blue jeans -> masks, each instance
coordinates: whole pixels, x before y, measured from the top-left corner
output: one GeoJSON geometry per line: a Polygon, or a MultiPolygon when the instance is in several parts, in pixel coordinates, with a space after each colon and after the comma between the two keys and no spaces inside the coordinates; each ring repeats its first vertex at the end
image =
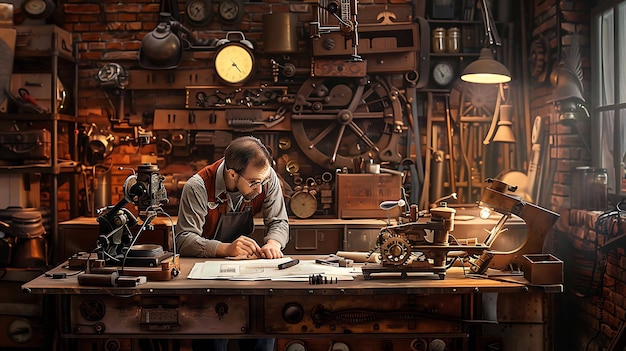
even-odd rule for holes
{"type": "MultiPolygon", "coordinates": [[[[275,339],[272,338],[268,339],[241,339],[233,340],[238,342],[239,348],[240,351],[274,351],[275,339]]],[[[193,351],[227,351],[229,339],[199,339],[192,341],[192,347],[193,351]]]]}

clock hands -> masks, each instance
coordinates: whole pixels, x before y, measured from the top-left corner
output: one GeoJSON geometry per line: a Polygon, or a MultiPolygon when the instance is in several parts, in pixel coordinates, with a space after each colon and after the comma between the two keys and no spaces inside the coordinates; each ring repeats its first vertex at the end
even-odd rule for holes
{"type": "Polygon", "coordinates": [[[232,65],[232,67],[235,67],[240,73],[241,71],[236,62],[231,59],[232,65]]]}

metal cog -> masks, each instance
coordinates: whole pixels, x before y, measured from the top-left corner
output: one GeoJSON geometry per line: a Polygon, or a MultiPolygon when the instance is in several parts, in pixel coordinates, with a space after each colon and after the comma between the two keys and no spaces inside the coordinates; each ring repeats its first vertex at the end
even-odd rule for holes
{"type": "Polygon", "coordinates": [[[394,265],[398,265],[399,266],[405,264],[411,255],[411,248],[410,244],[407,240],[402,237],[398,236],[393,236],[388,239],[382,244],[380,249],[383,260],[394,265]]]}

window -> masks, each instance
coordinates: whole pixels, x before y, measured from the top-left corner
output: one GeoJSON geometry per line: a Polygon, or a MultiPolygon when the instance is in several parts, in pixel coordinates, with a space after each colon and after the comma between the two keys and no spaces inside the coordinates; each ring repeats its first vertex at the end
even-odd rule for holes
{"type": "Polygon", "coordinates": [[[624,168],[626,161],[626,67],[624,63],[626,59],[626,0],[610,1],[594,10],[592,14],[591,44],[592,54],[592,102],[594,112],[592,116],[592,157],[595,167],[607,168],[608,178],[608,193],[614,201],[626,195],[626,182],[624,168]]]}

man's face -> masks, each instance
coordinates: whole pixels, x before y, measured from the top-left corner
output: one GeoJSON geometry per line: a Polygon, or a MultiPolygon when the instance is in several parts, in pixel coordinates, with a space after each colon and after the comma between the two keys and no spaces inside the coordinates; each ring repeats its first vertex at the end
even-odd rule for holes
{"type": "Polygon", "coordinates": [[[238,174],[237,187],[241,193],[244,197],[245,201],[251,201],[262,192],[262,186],[266,184],[269,180],[270,172],[270,168],[266,167],[261,169],[256,169],[252,167],[248,166],[244,171],[238,174]]]}

